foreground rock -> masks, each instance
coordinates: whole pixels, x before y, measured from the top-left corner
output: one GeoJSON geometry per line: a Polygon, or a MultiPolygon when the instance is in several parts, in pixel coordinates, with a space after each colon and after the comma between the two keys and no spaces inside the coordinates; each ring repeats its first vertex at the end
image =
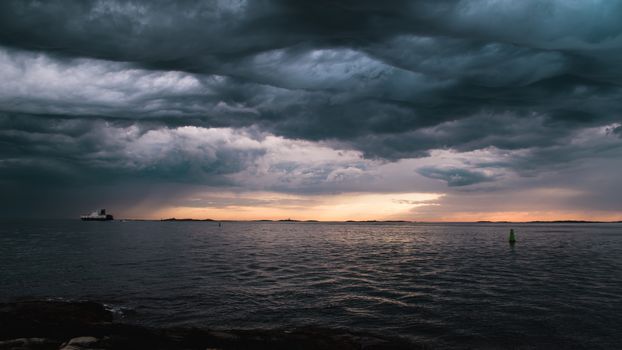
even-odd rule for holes
{"type": "Polygon", "coordinates": [[[186,328],[156,329],[113,322],[113,315],[100,304],[88,302],[29,301],[0,304],[0,350],[11,349],[60,349],[64,350],[103,349],[224,349],[356,349],[379,350],[420,348],[403,340],[362,333],[315,328],[302,328],[290,330],[239,330],[219,331],[186,328]]]}

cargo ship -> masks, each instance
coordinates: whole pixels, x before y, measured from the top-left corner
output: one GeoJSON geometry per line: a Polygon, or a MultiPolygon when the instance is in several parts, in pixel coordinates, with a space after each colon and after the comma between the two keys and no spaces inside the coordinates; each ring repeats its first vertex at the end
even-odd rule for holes
{"type": "Polygon", "coordinates": [[[106,210],[105,209],[101,209],[98,211],[93,212],[88,215],[85,215],[81,216],[81,220],[86,221],[105,221],[114,220],[113,215],[109,214],[106,214],[106,210]]]}

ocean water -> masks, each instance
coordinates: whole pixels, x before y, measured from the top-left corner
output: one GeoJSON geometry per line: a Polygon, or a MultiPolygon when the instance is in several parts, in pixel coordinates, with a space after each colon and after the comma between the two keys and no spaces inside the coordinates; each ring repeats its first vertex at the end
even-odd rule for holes
{"type": "Polygon", "coordinates": [[[411,224],[225,222],[221,228],[214,222],[89,222],[59,220],[55,221],[0,221],[0,300],[7,301],[25,297],[97,300],[124,312],[120,315],[125,321],[157,326],[198,326],[216,328],[263,328],[315,326],[365,331],[400,336],[434,348],[517,348],[622,349],[622,224],[411,224]],[[516,230],[518,242],[513,247],[506,242],[510,226],[516,230]]]}

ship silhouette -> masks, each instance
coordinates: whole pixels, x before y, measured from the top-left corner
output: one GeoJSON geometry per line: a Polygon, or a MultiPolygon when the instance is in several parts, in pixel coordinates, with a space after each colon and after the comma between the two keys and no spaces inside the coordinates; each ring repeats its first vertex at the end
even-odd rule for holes
{"type": "Polygon", "coordinates": [[[110,214],[106,214],[106,209],[99,209],[101,210],[97,211],[90,213],[91,214],[81,216],[81,220],[86,221],[105,221],[114,220],[113,215],[110,214]]]}

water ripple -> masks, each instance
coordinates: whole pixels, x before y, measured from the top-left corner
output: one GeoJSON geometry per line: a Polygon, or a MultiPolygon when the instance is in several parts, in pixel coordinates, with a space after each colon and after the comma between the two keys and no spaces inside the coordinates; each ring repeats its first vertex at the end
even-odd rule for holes
{"type": "Polygon", "coordinates": [[[135,310],[127,319],[152,325],[195,325],[219,328],[258,328],[312,325],[358,329],[410,337],[414,340],[437,347],[501,348],[511,346],[529,348],[615,348],[622,340],[618,332],[622,327],[622,225],[514,225],[520,241],[512,248],[507,243],[508,225],[462,224],[412,224],[228,223],[221,228],[215,223],[162,223],[158,222],[92,223],[52,221],[48,222],[13,222],[0,225],[0,298],[8,299],[26,296],[89,299],[105,302],[113,307],[135,310]]]}

